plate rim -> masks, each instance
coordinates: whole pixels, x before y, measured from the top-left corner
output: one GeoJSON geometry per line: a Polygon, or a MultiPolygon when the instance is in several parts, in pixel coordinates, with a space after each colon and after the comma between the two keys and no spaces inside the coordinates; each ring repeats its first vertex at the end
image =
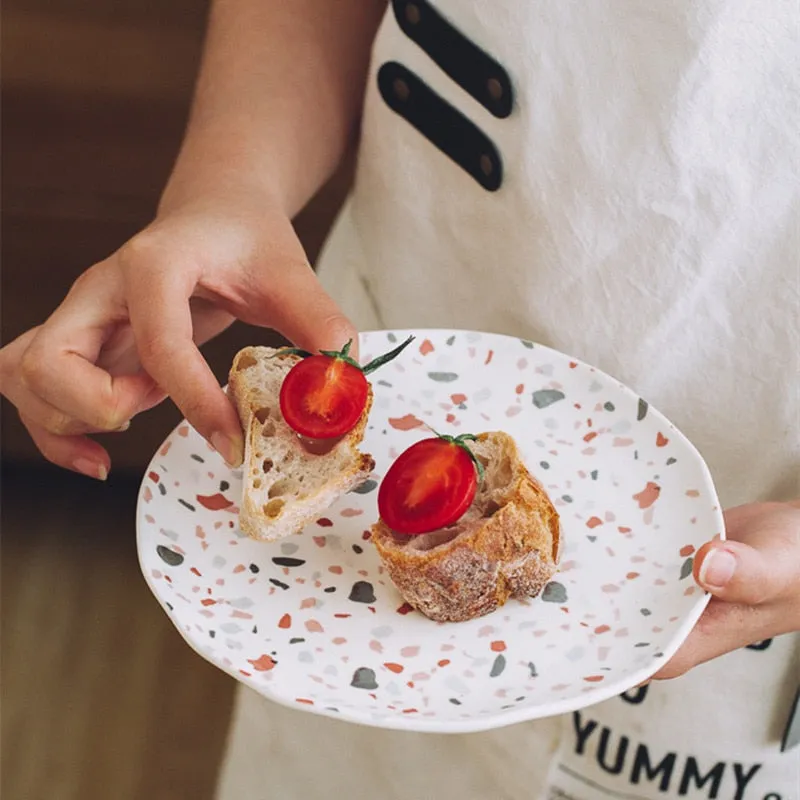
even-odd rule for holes
{"type": "MultiPolygon", "coordinates": [[[[346,707],[334,712],[321,707],[300,704],[270,689],[270,685],[241,674],[219,662],[200,649],[185,632],[168,608],[143,562],[144,552],[143,544],[144,494],[147,478],[165,442],[175,436],[180,427],[190,424],[183,418],[165,437],[147,464],[137,493],[136,514],[136,550],[140,571],[154,597],[172,624],[190,648],[207,662],[263,697],[284,707],[366,727],[422,733],[451,734],[484,732],[530,721],[558,716],[592,706],[618,696],[646,681],[671,659],[685,641],[711,600],[711,593],[703,592],[681,622],[665,647],[661,648],[662,656],[633,672],[626,678],[596,687],[586,694],[533,706],[519,706],[496,713],[449,720],[410,715],[387,714],[375,719],[369,711],[360,712],[346,707]]],[[[716,503],[713,510],[722,540],[726,538],[724,518],[719,497],[707,464],[699,450],[677,426],[648,401],[614,376],[575,357],[530,339],[489,331],[428,327],[417,329],[400,328],[363,331],[359,335],[362,346],[364,337],[391,334],[400,337],[413,334],[417,337],[429,336],[475,334],[529,343],[536,349],[547,351],[560,359],[566,358],[616,383],[623,392],[647,403],[648,413],[665,423],[688,450],[693,453],[700,465],[705,489],[716,503]]]]}

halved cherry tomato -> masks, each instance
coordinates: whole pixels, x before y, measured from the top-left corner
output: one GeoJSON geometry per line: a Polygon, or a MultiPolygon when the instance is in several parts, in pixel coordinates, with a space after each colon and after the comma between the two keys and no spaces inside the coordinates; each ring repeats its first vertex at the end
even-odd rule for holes
{"type": "Polygon", "coordinates": [[[394,531],[401,534],[416,535],[436,530],[454,523],[467,511],[476,494],[478,479],[475,462],[465,447],[443,438],[432,438],[419,441],[403,452],[389,469],[380,486],[378,498],[379,513],[384,522],[394,531]]]}
{"type": "Polygon", "coordinates": [[[344,435],[356,425],[366,405],[369,389],[368,382],[362,370],[342,359],[323,355],[314,355],[299,361],[286,375],[280,390],[280,408],[287,423],[296,433],[315,439],[329,439],[344,435]]]}

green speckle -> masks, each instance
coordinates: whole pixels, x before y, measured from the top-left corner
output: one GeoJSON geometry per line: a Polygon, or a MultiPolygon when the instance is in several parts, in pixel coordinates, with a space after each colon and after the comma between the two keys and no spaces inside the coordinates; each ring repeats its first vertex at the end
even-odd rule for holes
{"type": "Polygon", "coordinates": [[[162,545],[157,545],[156,550],[160,558],[167,564],[174,567],[180,566],[184,560],[184,556],[162,545]]]}
{"type": "Polygon", "coordinates": [[[502,654],[498,654],[493,664],[492,668],[490,672],[490,677],[494,678],[500,675],[504,670],[506,666],[506,659],[502,654]]]}
{"type": "Polygon", "coordinates": [[[651,615],[652,612],[648,609],[647,608],[643,608],[639,610],[641,614],[646,617],[651,615]]]}
{"type": "Polygon", "coordinates": [[[540,464],[541,468],[546,470],[550,468],[550,467],[549,463],[545,461],[541,461],[540,464]]]}
{"type": "Polygon", "coordinates": [[[542,593],[542,599],[544,602],[563,603],[567,602],[567,591],[564,585],[555,581],[550,581],[545,587],[542,593]]]}
{"type": "Polygon", "coordinates": [[[523,346],[529,349],[533,349],[534,347],[534,343],[528,340],[522,339],[520,341],[523,346]]]}
{"type": "Polygon", "coordinates": [[[680,574],[680,580],[684,580],[686,578],[692,573],[693,565],[693,557],[688,557],[683,563],[681,567],[680,574]]]}
{"type": "Polygon", "coordinates": [[[459,376],[455,373],[449,372],[429,372],[428,376],[430,379],[438,382],[449,383],[457,380],[459,376]]]}
{"type": "Polygon", "coordinates": [[[646,416],[648,409],[648,403],[644,399],[640,398],[638,404],[637,420],[642,421],[646,416]]]}
{"type": "Polygon", "coordinates": [[[528,662],[529,676],[534,678],[539,676],[538,675],[538,674],[534,663],[532,662],[528,662]]]}
{"type": "Polygon", "coordinates": [[[669,466],[675,463],[677,459],[673,457],[667,458],[666,465],[669,466]]]}
{"type": "Polygon", "coordinates": [[[455,341],[456,337],[454,336],[450,336],[446,341],[447,346],[452,346],[455,341]]]}
{"type": "Polygon", "coordinates": [[[449,698],[449,702],[452,704],[457,705],[461,705],[461,701],[455,698],[449,698]]]}
{"type": "Polygon", "coordinates": [[[573,502],[573,498],[569,495],[566,494],[562,496],[562,500],[567,503],[571,503],[573,502]]]}
{"type": "Polygon", "coordinates": [[[598,470],[593,470],[590,474],[592,480],[597,480],[598,474],[598,470]]]}
{"type": "Polygon", "coordinates": [[[393,333],[388,333],[387,336],[388,340],[392,343],[396,343],[397,342],[397,338],[395,334],[393,333]]]}
{"type": "Polygon", "coordinates": [[[534,407],[541,409],[546,408],[554,403],[564,399],[565,397],[564,393],[558,390],[550,389],[544,389],[534,392],[532,396],[534,407]]]}
{"type": "Polygon", "coordinates": [[[365,482],[351,490],[354,493],[364,495],[370,493],[376,489],[378,484],[375,480],[369,479],[365,481],[365,482]]]}
{"type": "Polygon", "coordinates": [[[378,688],[375,673],[372,669],[365,667],[361,667],[355,670],[355,671],[350,685],[355,688],[373,690],[378,688]]]}
{"type": "Polygon", "coordinates": [[[609,401],[606,401],[603,406],[606,411],[611,412],[615,411],[615,407],[613,403],[609,401]]]}

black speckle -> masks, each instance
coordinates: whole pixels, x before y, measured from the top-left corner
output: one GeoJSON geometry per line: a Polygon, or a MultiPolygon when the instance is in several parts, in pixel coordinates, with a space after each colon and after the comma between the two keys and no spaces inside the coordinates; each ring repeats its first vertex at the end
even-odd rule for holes
{"type": "Polygon", "coordinates": [[[255,574],[259,573],[260,569],[256,564],[252,563],[249,566],[249,571],[250,569],[251,573],[255,574]]]}
{"type": "Polygon", "coordinates": [[[159,491],[163,497],[167,494],[165,486],[163,484],[163,483],[159,483],[158,486],[159,491]]]}
{"type": "Polygon", "coordinates": [[[502,654],[498,654],[494,662],[490,672],[490,677],[494,678],[500,675],[504,670],[506,666],[506,659],[502,654]]]}
{"type": "Polygon", "coordinates": [[[184,556],[162,545],[157,545],[156,550],[160,558],[167,564],[174,567],[180,566],[184,561],[184,556]]]}
{"type": "Polygon", "coordinates": [[[547,469],[551,468],[550,467],[549,463],[545,461],[541,461],[540,464],[541,467],[546,470],[547,469]]]}
{"type": "Polygon", "coordinates": [[[649,642],[639,642],[635,644],[636,649],[637,648],[649,646],[649,642]]]}
{"type": "Polygon", "coordinates": [[[607,411],[611,412],[615,411],[615,407],[613,403],[609,401],[607,401],[608,402],[605,402],[603,408],[607,411]]]}
{"type": "Polygon", "coordinates": [[[654,654],[654,658],[662,658],[664,657],[664,653],[662,652],[657,652],[655,653],[654,654]]]}
{"type": "Polygon", "coordinates": [[[372,669],[365,667],[359,667],[355,671],[350,685],[355,688],[373,690],[378,688],[375,673],[372,669]]]}
{"type": "Polygon", "coordinates": [[[693,557],[689,556],[683,563],[681,567],[680,574],[680,580],[684,580],[686,578],[692,573],[693,565],[693,557]]]}
{"type": "Polygon", "coordinates": [[[455,698],[449,698],[449,702],[454,705],[461,705],[461,701],[455,698]]]}
{"type": "Polygon", "coordinates": [[[534,663],[529,661],[528,665],[530,677],[534,677],[532,678],[538,677],[538,674],[534,663]]]}
{"type": "Polygon", "coordinates": [[[520,696],[516,698],[515,697],[515,702],[521,702],[525,700],[525,696],[520,696]]]}
{"type": "Polygon", "coordinates": [[[209,630],[209,632],[208,633],[210,638],[215,638],[216,632],[213,630],[209,630]]]}
{"type": "Polygon", "coordinates": [[[359,545],[355,544],[351,546],[353,550],[356,554],[362,554],[363,552],[363,548],[359,545]]]}
{"type": "Polygon", "coordinates": [[[530,341],[529,340],[521,339],[520,341],[523,346],[529,349],[533,349],[534,348],[534,344],[530,341]]]}
{"type": "Polygon", "coordinates": [[[395,334],[391,332],[387,334],[387,338],[391,343],[395,343],[397,342],[397,338],[395,334]]]}
{"type": "Polygon", "coordinates": [[[191,457],[194,460],[200,463],[205,463],[203,458],[200,456],[196,454],[192,454],[191,457]]]}
{"type": "Polygon", "coordinates": [[[448,383],[455,381],[459,378],[458,373],[433,371],[428,373],[428,377],[432,380],[437,382],[448,383]]]}
{"type": "Polygon", "coordinates": [[[339,709],[335,707],[326,707],[325,710],[337,713],[339,713],[339,709]]]}
{"type": "Polygon", "coordinates": [[[167,608],[171,611],[173,611],[174,610],[172,604],[171,604],[167,602],[165,604],[167,608]]]}
{"type": "Polygon", "coordinates": [[[563,495],[562,498],[563,502],[571,503],[573,502],[573,498],[569,495],[563,495]]]}
{"type": "Polygon", "coordinates": [[[288,567],[297,567],[301,566],[305,564],[305,560],[296,558],[279,556],[280,557],[273,557],[272,562],[279,566],[288,567]]]}
{"type": "Polygon", "coordinates": [[[634,460],[638,460],[639,457],[638,450],[634,450],[634,460]]]}
{"type": "Polygon", "coordinates": [[[193,512],[196,510],[194,506],[184,500],[179,498],[178,501],[181,504],[189,510],[193,512]]]}
{"type": "Polygon", "coordinates": [[[550,389],[544,389],[534,392],[532,396],[534,406],[539,409],[545,408],[565,398],[564,393],[558,390],[550,389]]]}
{"type": "Polygon", "coordinates": [[[587,535],[587,539],[591,542],[595,542],[597,538],[597,536],[595,535],[587,535]]]}
{"type": "Polygon", "coordinates": [[[562,584],[556,581],[550,581],[545,587],[542,593],[542,600],[546,602],[552,602],[562,604],[566,602],[568,597],[566,587],[562,584]]]}
{"type": "Polygon", "coordinates": [[[644,399],[640,398],[638,403],[637,420],[642,421],[646,417],[648,409],[648,403],[644,399]]]}
{"type": "Polygon", "coordinates": [[[377,380],[378,385],[389,388],[392,388],[392,384],[387,381],[383,380],[379,380],[378,382],[377,380]]]}
{"type": "Polygon", "coordinates": [[[363,483],[352,490],[352,492],[361,495],[365,495],[375,490],[378,485],[376,480],[368,479],[363,483]]]}
{"type": "Polygon", "coordinates": [[[252,633],[255,634],[257,634],[258,630],[256,625],[254,625],[252,629],[252,633]]]}
{"type": "Polygon", "coordinates": [[[667,458],[666,465],[669,466],[673,464],[676,463],[677,459],[673,457],[667,458]]]}
{"type": "Polygon", "coordinates": [[[287,590],[289,589],[289,585],[277,579],[270,578],[270,583],[282,589],[287,590]]]}
{"type": "Polygon", "coordinates": [[[640,613],[644,616],[650,616],[652,612],[648,609],[646,608],[642,608],[641,610],[640,608],[640,613]]]}
{"type": "Polygon", "coordinates": [[[374,588],[371,583],[364,581],[358,581],[354,583],[348,599],[355,602],[366,603],[372,603],[376,601],[376,597],[374,593],[374,588]]]}
{"type": "Polygon", "coordinates": [[[446,341],[447,346],[452,346],[455,341],[456,337],[454,336],[450,336],[446,341]]]}
{"type": "Polygon", "coordinates": [[[294,644],[301,643],[305,641],[305,639],[301,637],[294,637],[289,640],[289,644],[294,644]]]}
{"type": "Polygon", "coordinates": [[[224,492],[228,490],[230,486],[229,482],[223,480],[223,481],[220,482],[220,487],[219,485],[220,492],[224,492]]]}
{"type": "Polygon", "coordinates": [[[329,586],[331,587],[326,587],[323,591],[326,593],[332,593],[336,591],[336,587],[334,586],[329,586]]]}
{"type": "Polygon", "coordinates": [[[593,470],[590,474],[592,480],[597,480],[598,476],[598,470],[593,470]]]}

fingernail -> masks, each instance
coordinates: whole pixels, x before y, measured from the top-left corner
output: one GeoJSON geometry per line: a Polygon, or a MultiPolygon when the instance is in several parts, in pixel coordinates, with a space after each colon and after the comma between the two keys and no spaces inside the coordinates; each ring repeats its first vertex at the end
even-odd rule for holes
{"type": "Polygon", "coordinates": [[[131,421],[129,420],[126,422],[117,428],[116,428],[114,432],[123,432],[128,430],[131,426],[131,421]]]}
{"type": "Polygon", "coordinates": [[[108,474],[108,470],[103,464],[84,458],[77,458],[73,463],[74,469],[84,475],[103,481],[107,480],[108,474]]]}
{"type": "Polygon", "coordinates": [[[243,443],[241,440],[235,441],[221,433],[213,433],[210,439],[211,443],[214,448],[223,458],[229,466],[236,467],[242,463],[243,457],[243,443]]]}
{"type": "Polygon", "coordinates": [[[699,570],[698,579],[700,583],[710,588],[722,588],[729,583],[734,574],[736,567],[736,559],[734,555],[725,549],[715,548],[710,550],[704,559],[699,570]]]}

